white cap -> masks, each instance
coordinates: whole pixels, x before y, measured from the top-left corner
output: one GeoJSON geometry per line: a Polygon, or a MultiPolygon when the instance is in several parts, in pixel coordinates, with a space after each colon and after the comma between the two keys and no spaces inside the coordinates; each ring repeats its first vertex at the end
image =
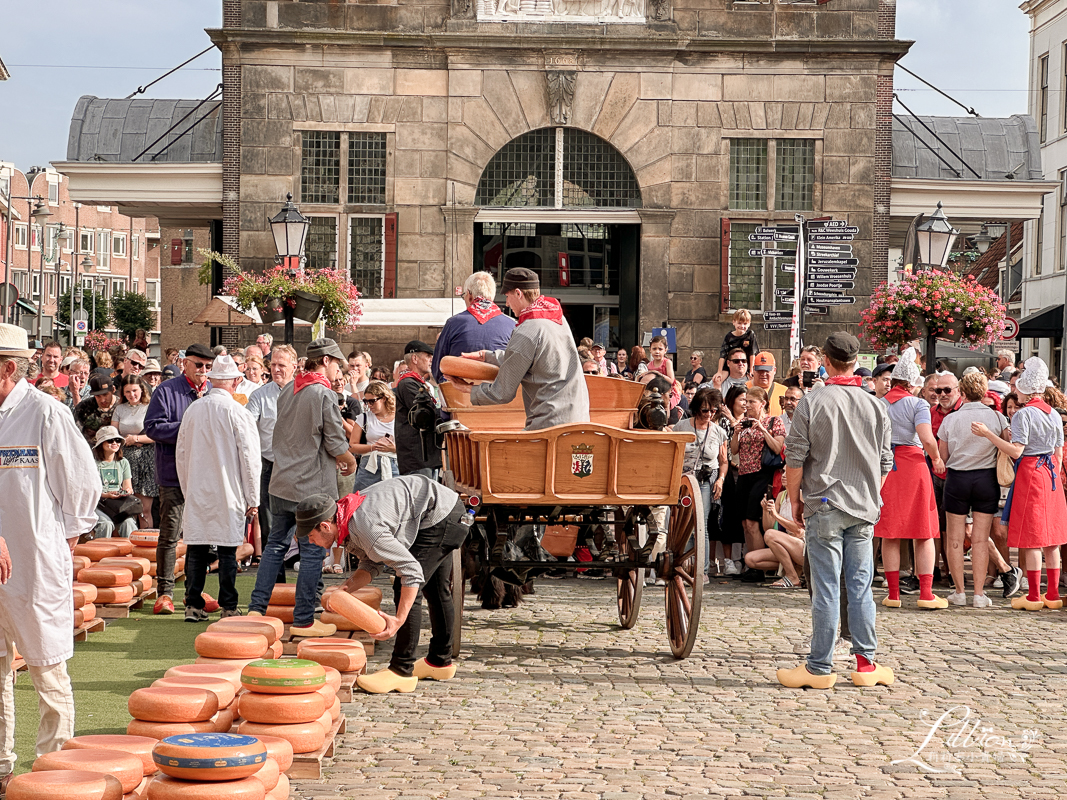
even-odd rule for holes
{"type": "Polygon", "coordinates": [[[916,350],[912,347],[908,347],[901,355],[891,374],[891,380],[903,380],[908,382],[912,386],[922,385],[922,380],[921,371],[916,361],[916,350]]]}
{"type": "Polygon", "coordinates": [[[232,357],[228,355],[221,355],[215,357],[211,370],[205,376],[210,380],[225,380],[240,379],[244,377],[240,371],[232,357]]]}
{"type": "Polygon", "coordinates": [[[1049,369],[1043,360],[1036,356],[1027,359],[1024,366],[1024,373],[1017,379],[1016,387],[1019,392],[1028,395],[1042,395],[1049,384],[1049,369]]]}

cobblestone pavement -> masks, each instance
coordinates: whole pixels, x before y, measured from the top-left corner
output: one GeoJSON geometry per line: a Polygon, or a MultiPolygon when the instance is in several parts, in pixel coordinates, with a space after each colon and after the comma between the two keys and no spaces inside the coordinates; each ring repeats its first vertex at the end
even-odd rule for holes
{"type": "MultiPolygon", "coordinates": [[[[358,697],[344,708],[350,723],[322,780],[294,783],[294,796],[321,798],[429,799],[492,798],[599,800],[692,797],[887,798],[1051,798],[1067,796],[1067,612],[1013,613],[995,590],[996,608],[920,611],[908,596],[901,610],[879,609],[880,660],[897,671],[893,687],[856,688],[848,679],[853,662],[838,663],[838,687],[828,692],[784,689],[775,682],[775,668],[795,665],[810,623],[806,592],[769,590],[716,579],[706,589],[699,638],[691,658],[679,662],[670,655],[663,619],[663,589],[647,587],[638,624],[627,632],[616,625],[614,581],[542,580],[518,609],[485,612],[467,598],[463,650],[457,678],[447,683],[422,682],[414,694],[358,697]]],[[[389,648],[385,645],[371,658],[371,670],[386,665],[389,648]]]]}

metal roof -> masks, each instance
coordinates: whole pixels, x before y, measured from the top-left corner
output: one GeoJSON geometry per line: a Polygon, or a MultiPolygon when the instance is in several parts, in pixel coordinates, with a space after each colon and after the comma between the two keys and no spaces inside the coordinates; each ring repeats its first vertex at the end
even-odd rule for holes
{"type": "Polygon", "coordinates": [[[201,100],[157,99],[105,99],[84,95],[79,99],[72,117],[68,138],[67,161],[104,161],[129,164],[149,147],[151,151],[139,157],[136,163],[187,162],[222,162],[222,117],[220,99],[210,100],[194,110],[201,100]]]}
{"type": "Polygon", "coordinates": [[[1009,176],[1019,180],[1042,180],[1040,145],[1036,123],[1030,115],[1016,115],[1006,118],[943,117],[894,115],[892,145],[893,163],[892,176],[902,178],[984,180],[1003,180],[1009,176]]]}

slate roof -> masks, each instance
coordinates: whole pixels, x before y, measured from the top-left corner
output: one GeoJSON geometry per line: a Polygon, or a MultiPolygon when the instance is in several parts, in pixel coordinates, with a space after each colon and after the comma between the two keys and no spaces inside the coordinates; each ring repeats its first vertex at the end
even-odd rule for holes
{"type": "MultiPolygon", "coordinates": [[[[982,286],[995,290],[999,285],[1000,277],[999,268],[1000,262],[1004,260],[1007,246],[1006,236],[1002,235],[991,243],[989,249],[976,260],[968,270],[968,274],[974,276],[982,286]]],[[[1023,245],[1024,239],[1024,221],[1019,221],[1011,223],[1011,241],[1013,257],[1023,245]]]]}
{"type": "Polygon", "coordinates": [[[1036,123],[1029,115],[1016,115],[1008,118],[940,117],[895,115],[893,122],[892,145],[893,161],[892,176],[903,178],[986,180],[1003,180],[1014,170],[1014,178],[1021,180],[1042,180],[1040,145],[1036,123]],[[930,127],[944,143],[939,142],[918,120],[930,127]],[[943,163],[931,150],[936,151],[948,164],[943,163]],[[977,172],[977,177],[963,162],[977,172]]]}
{"type": "Polygon", "coordinates": [[[140,157],[137,163],[157,163],[222,162],[222,121],[221,98],[210,100],[182,121],[201,101],[172,99],[105,99],[84,95],[79,99],[72,117],[68,138],[67,161],[105,161],[119,163],[129,163],[157,139],[174,126],[148,153],[140,157]],[[192,124],[203,117],[203,121],[185,133],[192,124]],[[153,162],[152,155],[164,151],[153,162]]]}

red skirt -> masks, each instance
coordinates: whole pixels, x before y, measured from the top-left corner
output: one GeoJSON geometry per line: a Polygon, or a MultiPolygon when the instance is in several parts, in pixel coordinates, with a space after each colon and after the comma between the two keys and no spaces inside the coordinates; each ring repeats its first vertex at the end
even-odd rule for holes
{"type": "MultiPolygon", "coordinates": [[[[1039,464],[1040,456],[1027,456],[1022,458],[1017,466],[1008,521],[1008,547],[1031,549],[1061,545],[1067,543],[1067,504],[1058,476],[1053,487],[1053,472],[1045,465],[1039,464]]],[[[1059,473],[1059,466],[1053,458],[1053,469],[1059,473]]]]}
{"type": "Polygon", "coordinates": [[[939,539],[939,523],[931,476],[922,448],[910,445],[899,445],[894,447],[894,470],[889,473],[881,490],[882,506],[880,519],[875,527],[874,536],[885,539],[939,539]]]}

